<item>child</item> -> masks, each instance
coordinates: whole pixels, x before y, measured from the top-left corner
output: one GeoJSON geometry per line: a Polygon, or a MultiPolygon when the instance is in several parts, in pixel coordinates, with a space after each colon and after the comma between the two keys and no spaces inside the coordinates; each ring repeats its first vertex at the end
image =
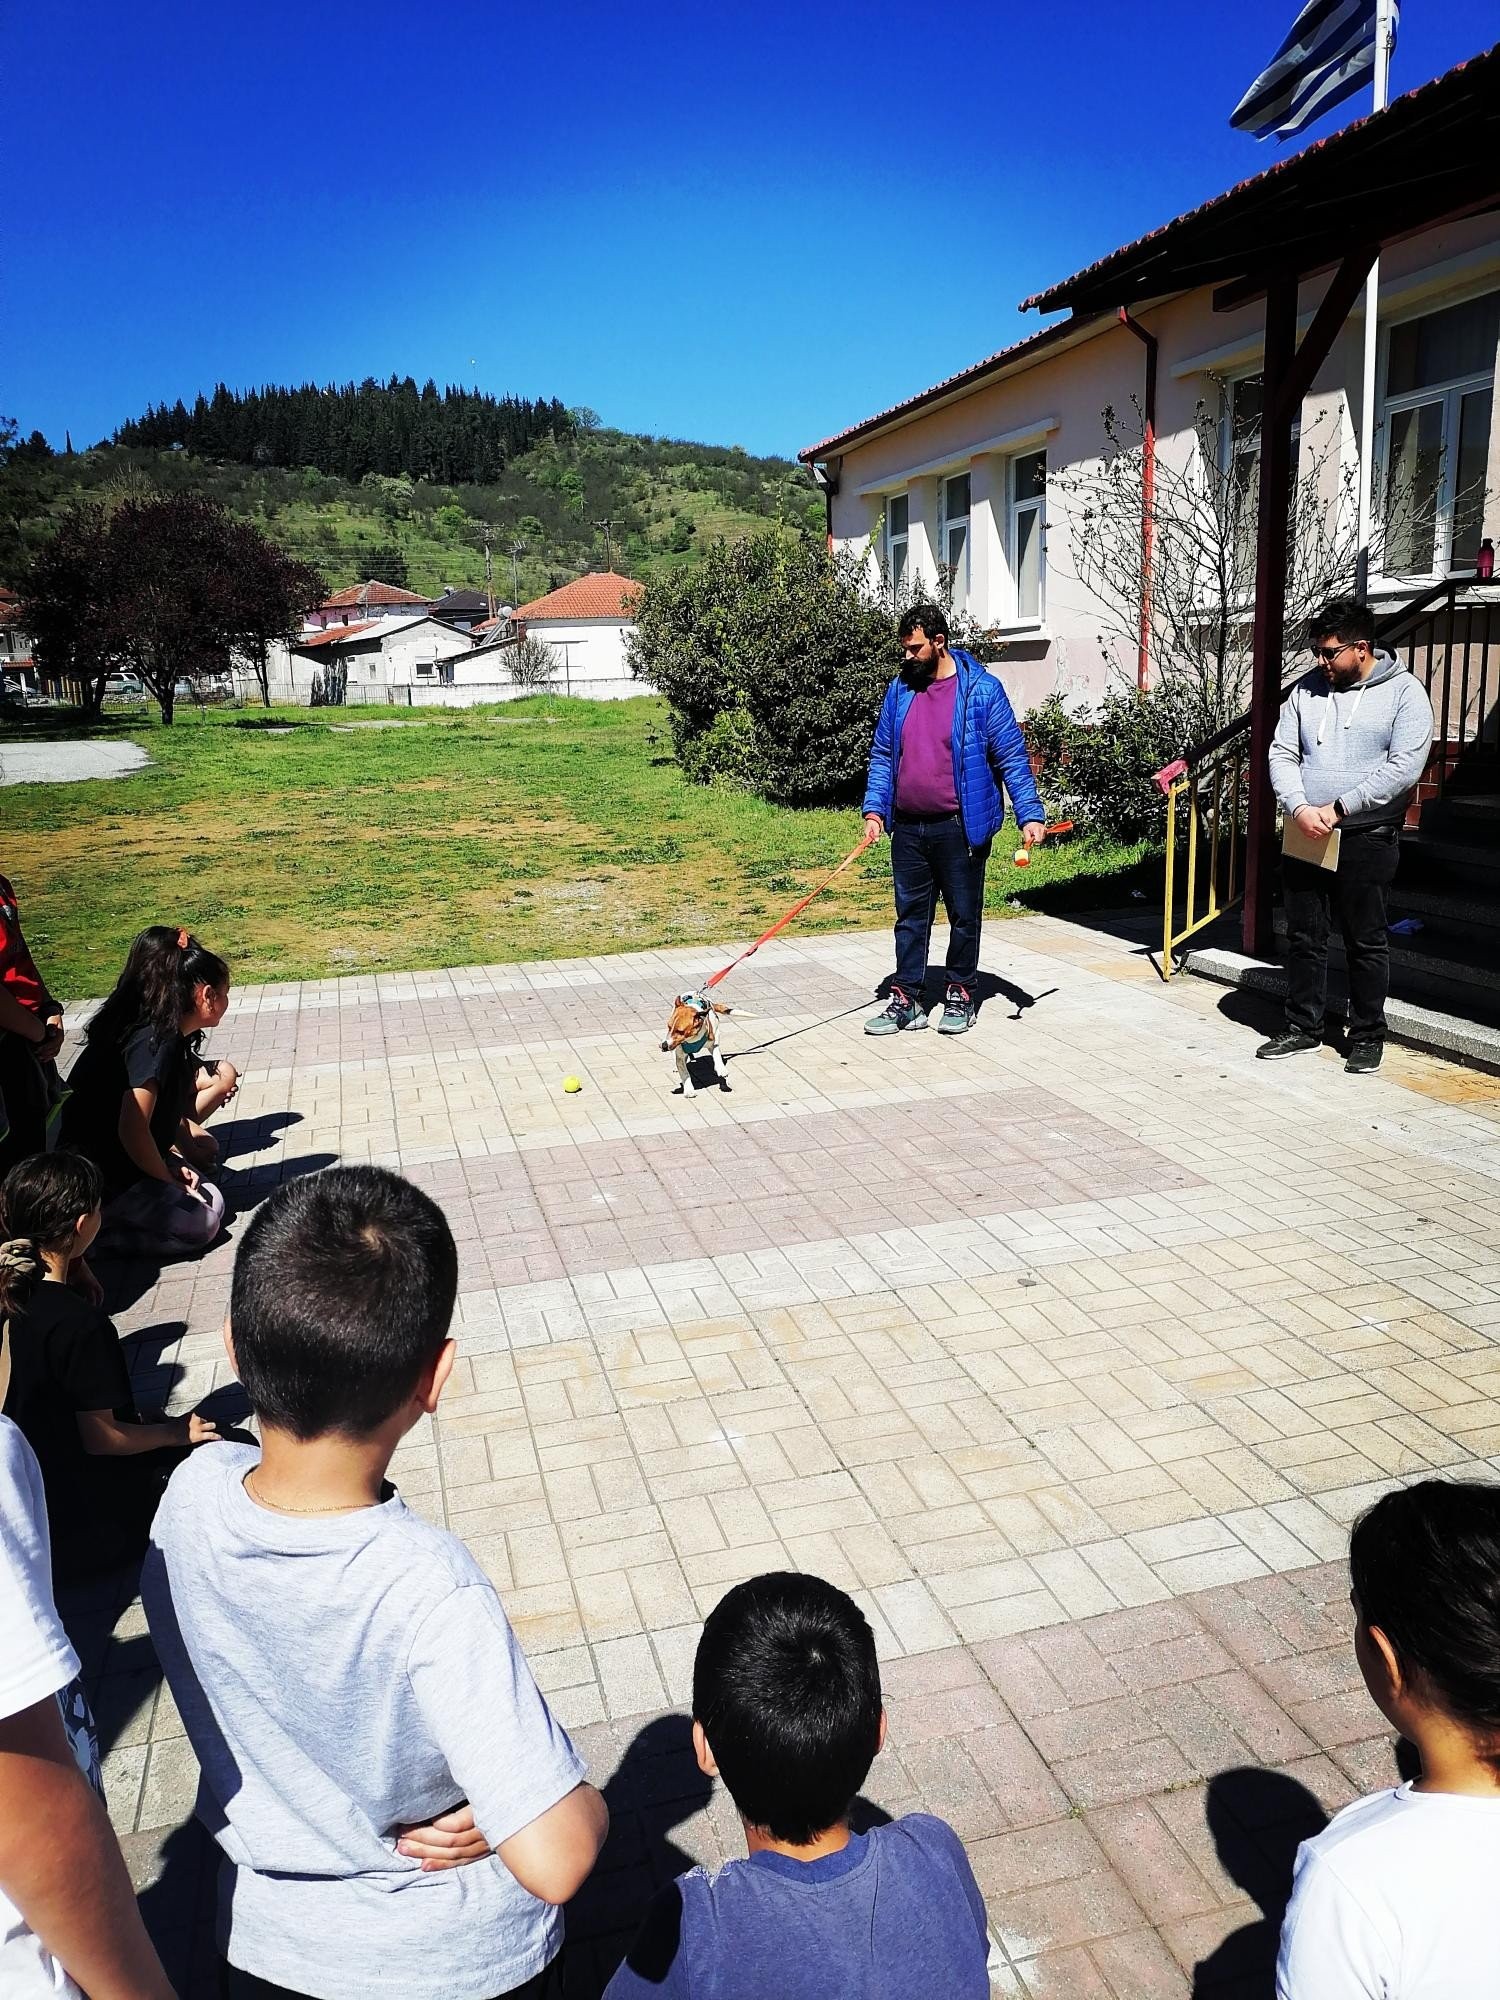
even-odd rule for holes
{"type": "Polygon", "coordinates": [[[236,1253],[227,1344],[262,1430],[261,1450],[226,1443],[183,1464],[167,1488],[143,1574],[143,1596],[158,1655],[202,1769],[198,1811],[223,1848],[219,1934],[230,1996],[316,1995],[319,2000],[474,2000],[555,1992],[564,1903],[590,1872],[608,1826],[605,1806],[535,1685],[491,1582],[458,1539],[409,1511],[384,1477],[399,1440],[435,1409],[455,1357],[448,1330],[457,1288],[457,1248],[441,1212],[425,1194],[386,1170],[348,1167],[283,1184],[257,1212],[236,1253]],[[427,1872],[400,1828],[468,1801],[486,1856],[454,1870],[427,1872]]]}
{"type": "Polygon", "coordinates": [[[857,1835],[847,1824],[850,1808],[884,1739],[885,1723],[873,1634],[849,1596],[813,1575],[768,1574],[731,1589],[705,1622],[693,1670],[693,1741],[701,1770],[722,1779],[743,1821],[749,1857],[712,1873],[695,1867],[655,1899],[627,1959],[607,1988],[608,2000],[914,2000],[982,2000],[989,1994],[986,1911],[961,1843],[944,1821],[917,1813],[857,1835]]]}
{"type": "Polygon", "coordinates": [[[124,1861],[104,1808],[96,1733],[78,1678],[80,1662],[58,1619],[50,1579],[47,1519],[37,1461],[14,1423],[0,1416],[0,1737],[0,1992],[9,2000],[83,2000],[82,1992],[127,2000],[173,2000],[172,1989],[147,1938],[124,1861]]]}
{"type": "Polygon", "coordinates": [[[50,1106],[59,1091],[55,1062],[64,1038],[63,1009],[47,990],[22,933],[16,896],[9,880],[0,875],[0,1178],[17,1160],[45,1150],[50,1106]]]}
{"type": "Polygon", "coordinates": [[[1500,1485],[1429,1480],[1386,1495],[1358,1519],[1350,1541],[1356,1657],[1375,1705],[1420,1755],[1422,1776],[1349,1805],[1298,1851],[1293,1896],[1283,1926],[1277,1974],[1278,2000],[1450,2000],[1500,1991],[1500,1923],[1493,1900],[1500,1877],[1500,1485]]]}
{"type": "Polygon", "coordinates": [[[115,988],[88,1025],[86,1045],[69,1075],[70,1096],[62,1115],[62,1141],[92,1158],[104,1173],[106,1240],[167,1256],[203,1248],[217,1235],[223,1218],[223,1197],[177,1149],[181,1137],[200,1138],[195,1121],[185,1135],[183,1120],[196,1121],[215,1090],[205,1077],[199,1051],[202,1034],[222,1021],[229,1002],[229,968],[183,929],[154,925],[137,936],[115,988]]]}
{"type": "Polygon", "coordinates": [[[183,1449],[216,1437],[215,1425],[196,1414],[159,1421],[142,1421],[134,1410],[130,1380],[116,1329],[99,1305],[75,1286],[99,1226],[100,1178],[97,1168],[83,1157],[60,1151],[18,1163],[0,1186],[0,1329],[10,1376],[0,1402],[30,1443],[41,1467],[52,1531],[55,1573],[66,1582],[140,1557],[166,1475],[183,1449]]]}

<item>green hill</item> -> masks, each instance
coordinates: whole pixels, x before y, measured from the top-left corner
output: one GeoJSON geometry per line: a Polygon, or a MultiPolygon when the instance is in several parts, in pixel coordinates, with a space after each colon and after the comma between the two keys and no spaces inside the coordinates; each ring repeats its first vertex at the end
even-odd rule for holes
{"type": "MultiPolygon", "coordinates": [[[[108,501],[130,493],[198,491],[217,499],[295,554],[317,564],[334,588],[375,576],[433,595],[446,586],[484,588],[486,540],[499,601],[524,601],[608,560],[618,569],[641,578],[693,563],[698,546],[716,537],[739,537],[778,521],[792,528],[822,528],[823,506],[794,462],[724,447],[635,435],[604,427],[589,413],[468,398],[491,406],[503,420],[519,407],[531,442],[510,456],[504,436],[471,454],[475,463],[500,464],[492,481],[445,483],[405,471],[368,471],[358,478],[305,466],[249,462],[176,444],[109,442],[71,456],[51,454],[39,438],[11,450],[0,467],[0,581],[12,582],[59,512],[78,500],[108,501]]],[[[357,392],[276,392],[289,398],[349,396],[381,418],[410,401],[400,387],[367,384],[357,392]]],[[[170,434],[170,411],[121,427],[120,438],[170,434]]],[[[264,460],[265,445],[249,447],[226,427],[215,441],[264,460]]],[[[396,450],[396,462],[424,462],[418,439],[396,450]]],[[[347,465],[360,456],[337,447],[318,455],[347,465]]],[[[278,456],[300,448],[297,432],[277,444],[278,456]]]]}

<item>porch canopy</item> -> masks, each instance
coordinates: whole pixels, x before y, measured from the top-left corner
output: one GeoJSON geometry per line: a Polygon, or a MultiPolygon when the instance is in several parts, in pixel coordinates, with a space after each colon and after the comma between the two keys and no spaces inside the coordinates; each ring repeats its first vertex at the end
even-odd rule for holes
{"type": "Polygon", "coordinates": [[[1295,469],[1291,438],[1297,413],[1384,247],[1443,223],[1500,208],[1500,50],[1497,46],[1022,303],[1024,308],[1094,316],[1211,285],[1216,311],[1265,301],[1264,380],[1251,702],[1250,815],[1243,925],[1246,951],[1266,957],[1272,945],[1271,896],[1274,866],[1274,806],[1266,760],[1278,710],[1284,649],[1285,553],[1295,469]],[[1296,338],[1299,282],[1331,270],[1326,294],[1299,345],[1296,338]]]}

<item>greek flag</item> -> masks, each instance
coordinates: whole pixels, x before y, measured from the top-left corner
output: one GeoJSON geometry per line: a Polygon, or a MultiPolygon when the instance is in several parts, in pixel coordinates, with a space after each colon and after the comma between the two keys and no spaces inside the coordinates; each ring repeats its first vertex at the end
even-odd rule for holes
{"type": "MultiPolygon", "coordinates": [[[[1377,0],[1308,0],[1271,63],[1254,82],[1232,114],[1230,125],[1258,137],[1293,137],[1323,113],[1371,81],[1376,59],[1377,0]]],[[[1390,0],[1392,47],[1398,15],[1396,0],[1390,0]]]]}

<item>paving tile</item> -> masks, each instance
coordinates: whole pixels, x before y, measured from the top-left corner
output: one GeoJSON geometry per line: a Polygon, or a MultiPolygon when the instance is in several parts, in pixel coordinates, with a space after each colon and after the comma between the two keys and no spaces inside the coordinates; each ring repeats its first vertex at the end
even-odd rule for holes
{"type": "MultiPolygon", "coordinates": [[[[887,1809],[945,1811],[972,1844],[1004,1951],[996,1992],[1120,2000],[1262,1991],[1274,1929],[1251,1900],[1274,1876],[1292,1822],[1392,1780],[1392,1744],[1351,1659],[1346,1549],[1351,1518],[1394,1480],[1434,1468],[1500,1470],[1500,1133],[1488,1095],[1399,1053],[1353,1110],[1336,1062],[1288,1078],[1245,1061],[1248,1036],[1191,980],[1162,988],[1130,942],[1036,915],[989,933],[1010,977],[1040,997],[1021,1025],[990,1008],[965,1044],[868,1045],[846,1018],[888,970],[889,935],[787,937],[734,975],[763,1049],[729,1094],[673,1098],[665,1066],[645,1060],[667,994],[702,974],[698,949],[237,990],[233,1032],[244,1120],[296,1111],[295,1138],[230,1162],[232,1190],[248,1212],[304,1152],[398,1163],[445,1206],[461,1252],[460,1361],[439,1414],[405,1444],[393,1472],[411,1505],[459,1532],[496,1586],[544,1689],[618,1807],[607,1862],[573,1914],[569,2000],[595,2000],[649,1889],[678,1867],[740,1852],[737,1819],[721,1790],[707,1798],[682,1745],[699,1622],[730,1586],[765,1569],[815,1569],[853,1591],[877,1636],[891,1732],[866,1794],[887,1809]],[[1282,1156],[1287,1120],[1340,1172],[1331,1239],[1282,1156]],[[583,1100],[556,1094],[562,1069],[588,1077],[583,1100]],[[1428,1219],[1411,1212],[1412,1184],[1433,1190],[1428,1219]]],[[[154,1674],[140,1611],[116,1592],[70,1610],[104,1734],[110,1807],[185,1993],[213,1983],[192,1901],[208,1870],[176,1859],[194,1776],[179,1715],[154,1674]]],[[[233,1243],[189,1266],[116,1272],[135,1377],[175,1403],[217,1384],[233,1243]]]]}

